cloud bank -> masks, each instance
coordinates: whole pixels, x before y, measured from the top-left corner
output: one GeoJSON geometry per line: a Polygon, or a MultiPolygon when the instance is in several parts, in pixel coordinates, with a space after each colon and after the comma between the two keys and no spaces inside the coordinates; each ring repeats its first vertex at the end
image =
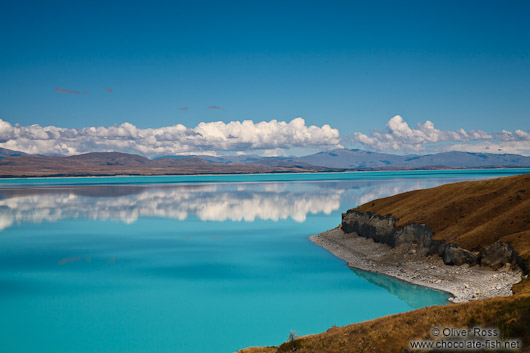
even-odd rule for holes
{"type": "Polygon", "coordinates": [[[358,132],[354,132],[352,142],[360,144],[366,148],[378,151],[408,152],[437,151],[462,151],[475,152],[530,154],[530,132],[519,130],[512,132],[504,130],[497,133],[490,133],[480,130],[471,130],[467,131],[463,129],[453,130],[442,130],[436,129],[430,120],[422,124],[418,123],[417,128],[411,128],[400,115],[396,115],[387,122],[385,131],[376,131],[369,135],[358,132]]]}
{"type": "Polygon", "coordinates": [[[31,154],[62,155],[71,155],[96,151],[118,151],[130,153],[138,153],[148,156],[172,155],[198,153],[215,153],[215,151],[259,151],[298,148],[326,149],[340,147],[340,138],[339,131],[327,125],[319,126],[307,126],[304,119],[297,118],[287,122],[274,120],[255,123],[251,120],[226,122],[203,122],[191,129],[181,124],[153,129],[140,129],[129,123],[107,127],[88,127],[80,129],[70,129],[52,126],[43,127],[39,125],[24,126],[12,124],[0,118],[0,147],[20,151],[31,154]]]}
{"type": "Polygon", "coordinates": [[[499,153],[510,153],[530,155],[530,132],[521,130],[490,133],[480,130],[438,130],[430,120],[411,128],[401,116],[396,115],[387,122],[385,130],[375,131],[369,134],[354,131],[352,140],[344,141],[337,130],[328,125],[318,126],[308,126],[303,118],[297,118],[288,122],[274,120],[255,123],[251,120],[226,122],[203,122],[194,127],[189,128],[181,124],[166,127],[141,129],[128,122],[108,127],[87,127],[80,129],[70,129],[53,126],[32,125],[28,126],[14,125],[0,118],[0,147],[32,154],[57,155],[70,155],[98,151],[115,151],[140,154],[150,157],[185,154],[210,154],[214,155],[218,152],[240,153],[260,153],[266,156],[276,156],[288,154],[288,149],[323,150],[342,148],[342,144],[349,144],[371,150],[387,152],[410,153],[456,151],[499,153]]]}

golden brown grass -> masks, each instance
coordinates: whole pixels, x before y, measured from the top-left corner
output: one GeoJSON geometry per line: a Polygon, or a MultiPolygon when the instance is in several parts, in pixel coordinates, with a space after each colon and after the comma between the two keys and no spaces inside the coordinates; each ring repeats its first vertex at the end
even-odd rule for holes
{"type": "Polygon", "coordinates": [[[250,347],[245,349],[240,351],[240,352],[249,353],[273,353],[277,352],[278,348],[276,347],[250,347]]]}
{"type": "Polygon", "coordinates": [[[524,276],[526,277],[520,282],[516,284],[512,287],[512,291],[517,295],[522,294],[530,294],[530,279],[528,276],[524,276]]]}
{"type": "MultiPolygon", "coordinates": [[[[504,339],[511,338],[518,338],[522,340],[524,347],[523,351],[527,352],[530,344],[530,293],[504,298],[496,298],[466,303],[424,308],[410,312],[388,316],[365,322],[341,327],[330,328],[327,332],[298,338],[296,342],[297,347],[296,352],[305,353],[331,353],[384,352],[393,353],[408,351],[410,340],[419,339],[432,339],[430,332],[434,326],[467,328],[478,326],[498,328],[504,339]]],[[[250,348],[239,351],[243,353],[253,353],[292,352],[292,343],[286,342],[275,349],[271,347],[263,348],[250,348]]]]}
{"type": "Polygon", "coordinates": [[[355,210],[363,212],[369,211],[375,214],[384,215],[390,214],[398,219],[397,226],[402,226],[414,223],[425,223],[433,232],[434,238],[457,244],[469,250],[478,249],[489,245],[498,240],[506,241],[520,254],[530,254],[530,174],[516,176],[450,184],[430,189],[414,191],[372,201],[360,206],[355,210]]]}

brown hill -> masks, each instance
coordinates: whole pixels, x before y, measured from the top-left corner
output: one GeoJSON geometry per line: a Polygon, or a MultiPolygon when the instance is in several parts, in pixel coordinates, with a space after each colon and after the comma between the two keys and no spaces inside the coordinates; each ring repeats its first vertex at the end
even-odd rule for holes
{"type": "Polygon", "coordinates": [[[10,156],[0,160],[0,177],[38,177],[61,176],[102,176],[125,175],[164,175],[187,174],[237,174],[270,173],[310,172],[340,171],[341,170],[303,165],[270,166],[258,164],[214,163],[197,158],[167,159],[153,160],[137,155],[114,152],[96,152],[67,157],[18,156],[10,156]]]}
{"type": "MultiPolygon", "coordinates": [[[[323,333],[301,337],[292,342],[287,342],[277,347],[253,347],[239,351],[239,353],[280,353],[284,352],[313,353],[337,353],[382,352],[388,353],[411,352],[409,342],[420,339],[432,340],[431,331],[434,327],[472,328],[477,326],[495,328],[500,335],[499,340],[520,339],[520,350],[510,351],[528,352],[530,343],[530,294],[521,294],[511,297],[490,299],[467,303],[430,307],[416,310],[411,312],[387,316],[373,320],[341,327],[334,327],[323,333]]],[[[444,350],[449,353],[454,350],[444,350]]],[[[424,352],[427,350],[418,350],[424,352]]]]}
{"type": "Polygon", "coordinates": [[[479,250],[499,240],[510,244],[518,254],[526,258],[530,255],[530,174],[516,176],[450,184],[430,189],[413,191],[372,201],[360,206],[355,209],[360,212],[369,212],[380,215],[390,215],[398,220],[396,224],[399,228],[408,224],[421,223],[426,224],[433,232],[433,239],[444,240],[448,243],[454,243],[468,250],[479,250]]]}

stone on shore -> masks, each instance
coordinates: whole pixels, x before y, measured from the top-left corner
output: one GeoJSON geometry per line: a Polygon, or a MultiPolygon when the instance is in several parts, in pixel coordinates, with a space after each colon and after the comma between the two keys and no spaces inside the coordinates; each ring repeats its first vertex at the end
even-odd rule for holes
{"type": "Polygon", "coordinates": [[[453,265],[460,266],[466,264],[474,265],[478,263],[478,256],[469,251],[461,248],[454,244],[450,244],[446,246],[443,257],[443,262],[447,265],[453,265]]]}

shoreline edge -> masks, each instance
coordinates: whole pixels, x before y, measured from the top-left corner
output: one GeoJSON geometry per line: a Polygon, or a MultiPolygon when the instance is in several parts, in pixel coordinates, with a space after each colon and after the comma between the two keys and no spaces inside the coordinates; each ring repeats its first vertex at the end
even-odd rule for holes
{"type": "Polygon", "coordinates": [[[380,274],[399,279],[409,283],[445,292],[453,296],[448,300],[454,303],[466,302],[481,299],[512,296],[512,286],[521,280],[522,272],[505,267],[495,271],[484,267],[464,265],[460,266],[453,266],[445,265],[440,257],[436,255],[427,256],[411,244],[404,244],[395,248],[360,236],[355,233],[346,233],[339,227],[308,237],[313,243],[327,250],[337,257],[347,262],[348,267],[380,274]]]}

